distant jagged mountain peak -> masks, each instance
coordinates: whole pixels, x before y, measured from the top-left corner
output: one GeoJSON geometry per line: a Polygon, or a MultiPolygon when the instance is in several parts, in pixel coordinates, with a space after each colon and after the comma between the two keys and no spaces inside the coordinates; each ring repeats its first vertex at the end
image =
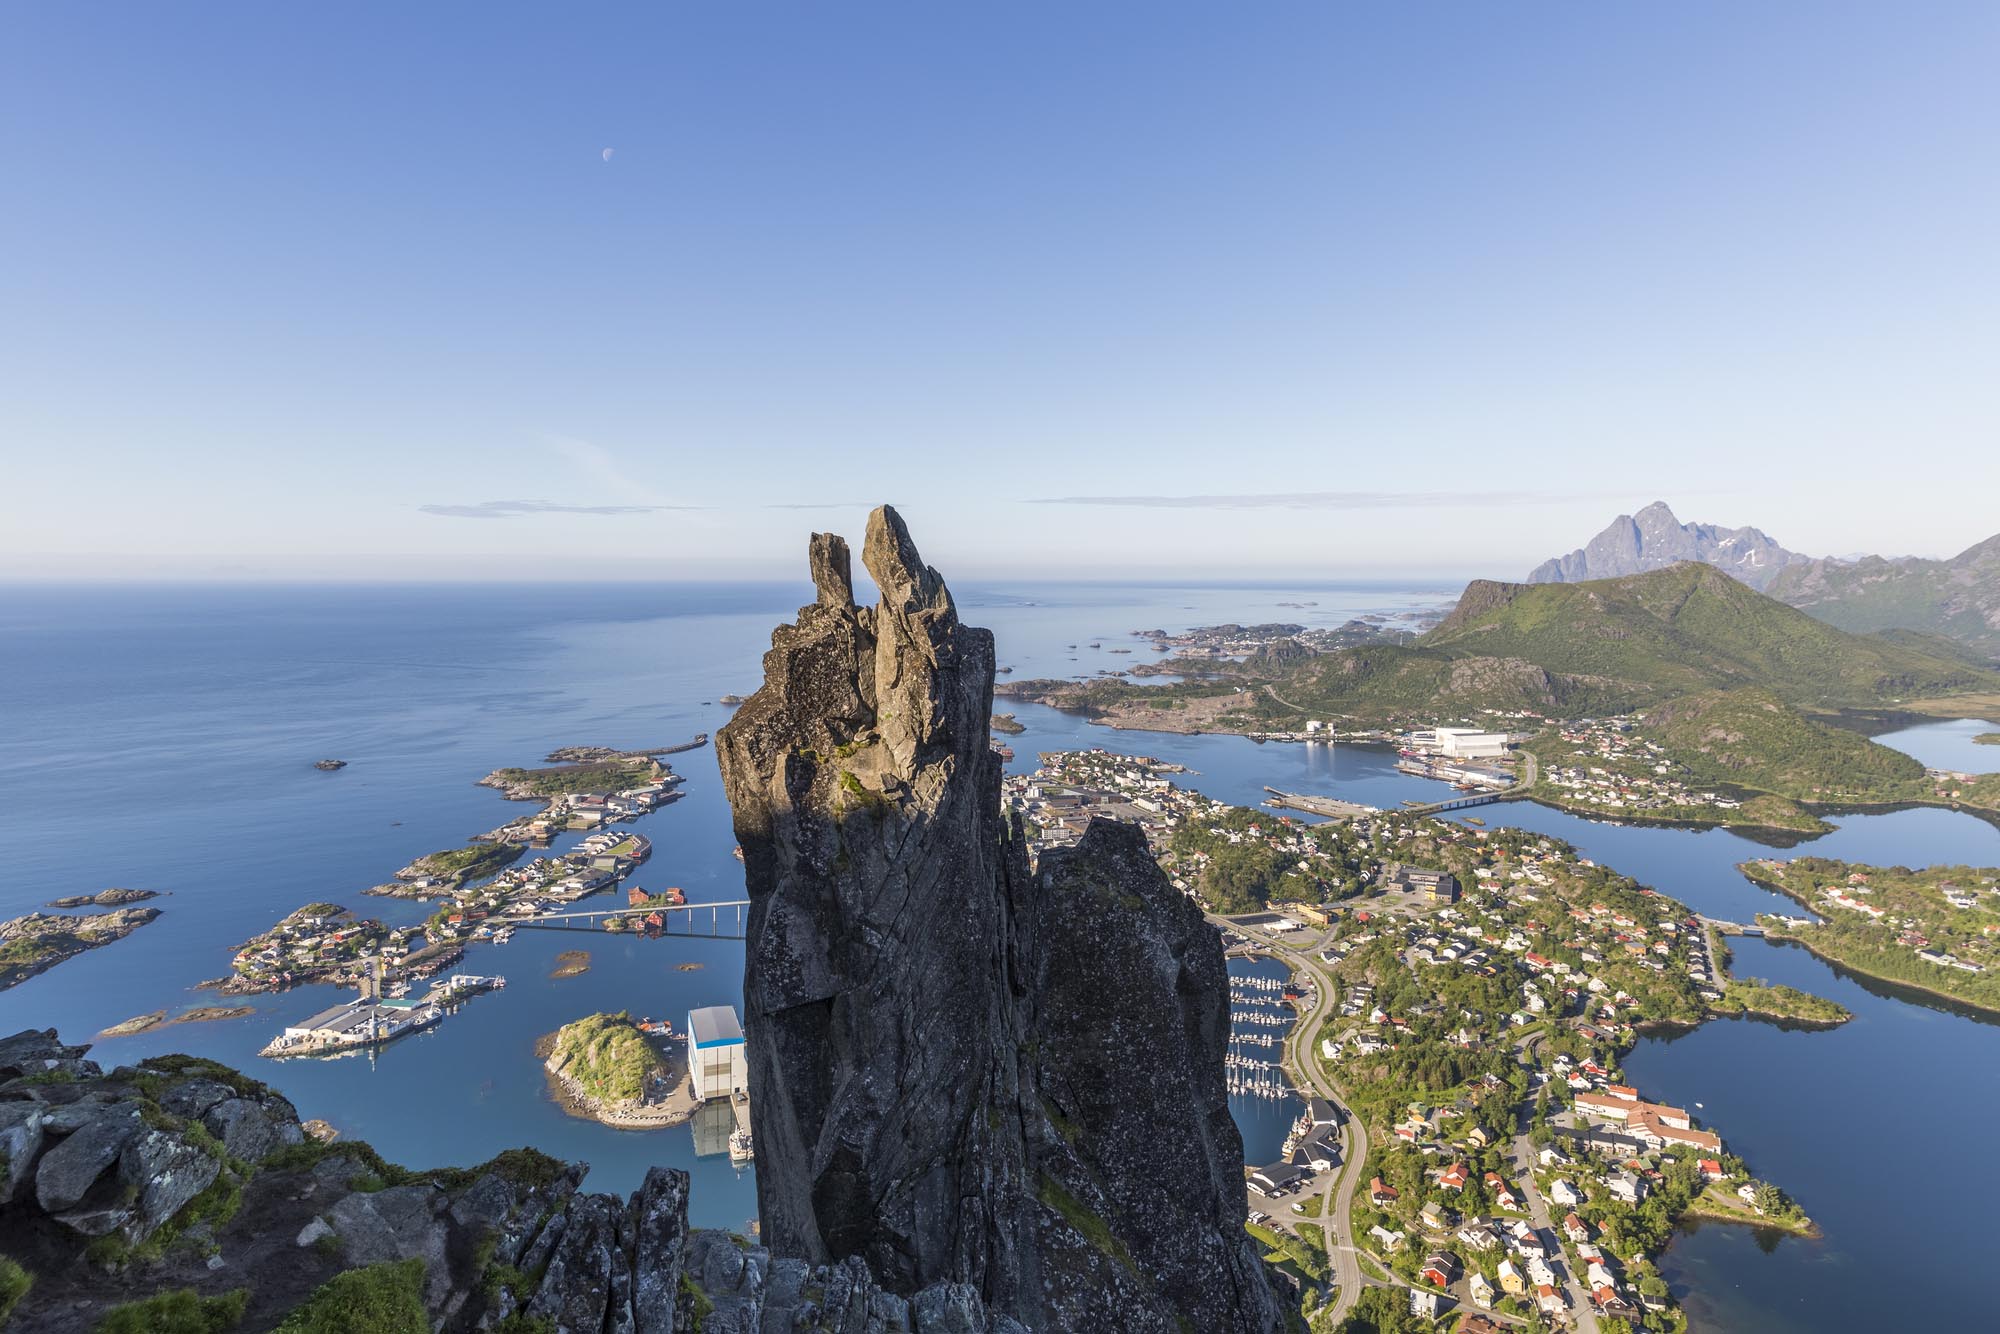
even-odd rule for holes
{"type": "Polygon", "coordinates": [[[1786,549],[1754,526],[1728,529],[1709,524],[1681,522],[1667,504],[1657,500],[1633,514],[1619,516],[1584,547],[1542,563],[1527,576],[1530,583],[1570,583],[1627,576],[1694,560],[1711,565],[1760,591],[1787,566],[1806,562],[1809,558],[1786,549]]]}

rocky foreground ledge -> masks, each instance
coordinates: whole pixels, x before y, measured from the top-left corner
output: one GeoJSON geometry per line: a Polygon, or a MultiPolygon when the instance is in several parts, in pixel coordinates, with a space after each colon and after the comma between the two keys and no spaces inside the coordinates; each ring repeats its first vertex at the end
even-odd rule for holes
{"type": "Polygon", "coordinates": [[[244,1292],[241,1331],[273,1330],[339,1275],[391,1279],[421,1270],[398,1324],[373,1310],[352,1328],[377,1333],[492,1330],[518,1334],[760,1334],[764,1331],[837,1330],[854,1334],[997,1334],[1020,1327],[990,1317],[975,1291],[939,1284],[906,1298],[881,1291],[860,1261],[821,1267],[780,1259],[742,1236],[687,1227],[688,1175],[656,1167],[629,1199],[579,1191],[587,1165],[560,1162],[530,1149],[512,1150],[479,1167],[418,1172],[385,1163],[367,1144],[309,1138],[289,1100],[219,1062],[172,1055],[106,1071],[48,1029],[0,1039],[0,1252],[32,1280],[5,1323],[8,1331],[90,1332],[117,1306],[186,1291],[208,1299],[244,1292]]]}

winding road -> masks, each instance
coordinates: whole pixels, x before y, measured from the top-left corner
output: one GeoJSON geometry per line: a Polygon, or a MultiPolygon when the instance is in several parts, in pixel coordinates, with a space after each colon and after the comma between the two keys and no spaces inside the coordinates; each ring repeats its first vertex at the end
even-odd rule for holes
{"type": "MultiPolygon", "coordinates": [[[[1313,1006],[1288,1032],[1284,1051],[1286,1066],[1298,1086],[1342,1108],[1341,1162],[1320,1191],[1321,1207],[1318,1219],[1300,1218],[1295,1226],[1301,1229],[1317,1224],[1321,1230],[1336,1290],[1328,1307],[1337,1321],[1352,1307],[1365,1280],[1352,1241],[1352,1183],[1364,1169],[1369,1148],[1365,1127],[1347,1108],[1332,1080],[1323,1073],[1312,1045],[1336,1000],[1335,982],[1310,954],[1285,945],[1259,940],[1258,949],[1282,961],[1313,984],[1313,1006]]],[[[1210,920],[1228,931],[1240,929],[1226,918],[1210,915],[1210,920]]],[[[1324,932],[1312,944],[1324,939],[1324,932]]]]}

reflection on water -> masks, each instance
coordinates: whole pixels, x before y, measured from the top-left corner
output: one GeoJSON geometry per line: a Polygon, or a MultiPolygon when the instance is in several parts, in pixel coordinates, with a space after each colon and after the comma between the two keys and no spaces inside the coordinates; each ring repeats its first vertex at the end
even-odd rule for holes
{"type": "MultiPolygon", "coordinates": [[[[9,850],[0,911],[15,916],[58,896],[126,885],[164,890],[159,921],[0,995],[0,1031],[57,1026],[73,1041],[137,1014],[210,1000],[193,985],[224,971],[234,946],[304,902],[324,898],[397,923],[422,918],[425,906],[358,897],[414,856],[457,844],[514,812],[474,779],[569,743],[640,744],[715,732],[730,715],[717,698],[754,689],[771,627],[812,598],[804,584],[576,587],[0,589],[0,671],[10,708],[0,735],[0,808],[34,813],[9,850]],[[329,754],[351,762],[336,774],[310,768],[329,754]]],[[[1743,1227],[1702,1227],[1671,1248],[1666,1271],[1702,1330],[1846,1331],[1967,1327],[1988,1301],[1975,1255],[2000,1176],[1979,1135],[1986,1109],[2000,1103],[2000,1027],[1831,969],[1800,950],[1740,941],[1739,969],[1840,1000],[1858,1017],[1831,1033],[1728,1022],[1640,1046],[1627,1069],[1648,1093],[1690,1105],[1825,1226],[1824,1241],[1763,1240],[1743,1227]]],[[[523,931],[508,945],[476,948],[466,967],[508,976],[509,986],[369,1060],[264,1062],[255,1053],[275,1030],[340,998],[326,986],[253,999],[256,1015],[103,1041],[93,1053],[108,1066],[171,1050],[215,1057],[268,1079],[300,1107],[407,1164],[468,1164],[522,1142],[591,1164],[590,1189],[630,1191],[653,1162],[689,1168],[697,1225],[739,1227],[755,1212],[753,1179],[684,1128],[622,1132],[564,1115],[549,1098],[532,1045],[564,1022],[604,1009],[683,1021],[694,1006],[740,1003],[740,942],[589,937],[590,971],[564,980],[548,976],[571,937],[523,931]]],[[[1128,630],[1269,619],[1325,625],[1451,592],[1385,588],[1192,588],[960,588],[968,619],[993,626],[1015,679],[1119,670],[1144,653],[1128,630]]],[[[1165,758],[1200,771],[1180,781],[1223,799],[1255,806],[1265,785],[1389,806],[1451,791],[1395,772],[1389,751],[1112,732],[1045,709],[1007,704],[1028,725],[1011,768],[1033,768],[1037,750],[1093,745],[1165,758]]],[[[1482,819],[1547,833],[1712,915],[1739,920],[1789,902],[1747,883],[1734,866],[1769,849],[1737,833],[1611,826],[1521,802],[1482,808],[1482,819]]],[[[710,749],[675,757],[689,795],[641,824],[657,849],[637,880],[703,900],[739,898],[744,886],[710,749]]],[[[1813,854],[1886,863],[2000,865],[2000,828],[1946,810],[1835,817],[1838,829],[1805,845],[1813,854]]],[[[1881,738],[1946,768],[2000,769],[2000,751],[1969,742],[1989,725],[1938,723],[1881,738]]],[[[1232,1099],[1250,1162],[1274,1159],[1296,1103],[1232,1099]]]]}
{"type": "MultiPolygon", "coordinates": [[[[1271,1098],[1234,1094],[1229,1097],[1230,1109],[1243,1138],[1245,1164],[1255,1167],[1270,1164],[1279,1160],[1283,1142],[1303,1106],[1296,1097],[1271,1098]]],[[[1284,980],[1290,976],[1289,968],[1273,959],[1229,959],[1229,971],[1232,976],[1284,980]]],[[[1232,1011],[1262,1012],[1290,1017],[1292,1008],[1274,999],[1274,1003],[1258,1004],[1232,1003],[1232,1011]]],[[[1277,1035],[1281,1038],[1290,1028],[1259,1026],[1242,1026],[1237,1032],[1252,1036],[1277,1035]]],[[[1278,1059],[1278,1048],[1244,1047],[1238,1049],[1257,1053],[1259,1059],[1278,1059]]]]}

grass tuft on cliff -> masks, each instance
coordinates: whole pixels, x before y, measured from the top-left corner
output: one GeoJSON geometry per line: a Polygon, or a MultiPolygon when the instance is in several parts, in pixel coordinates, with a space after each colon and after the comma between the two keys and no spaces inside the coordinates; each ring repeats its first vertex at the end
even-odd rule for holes
{"type": "Polygon", "coordinates": [[[11,1257],[0,1255],[0,1325],[4,1325],[20,1301],[33,1285],[34,1277],[11,1257]]]}
{"type": "Polygon", "coordinates": [[[276,1334],[350,1334],[364,1329],[372,1334],[429,1334],[431,1325],[423,1294],[425,1264],[418,1258],[346,1271],[329,1279],[276,1327],[276,1334]]]}
{"type": "Polygon", "coordinates": [[[96,1326],[97,1334],[223,1334],[241,1324],[250,1293],[248,1288],[243,1288],[215,1297],[204,1297],[192,1289],[174,1290],[111,1308],[96,1326]]]}

